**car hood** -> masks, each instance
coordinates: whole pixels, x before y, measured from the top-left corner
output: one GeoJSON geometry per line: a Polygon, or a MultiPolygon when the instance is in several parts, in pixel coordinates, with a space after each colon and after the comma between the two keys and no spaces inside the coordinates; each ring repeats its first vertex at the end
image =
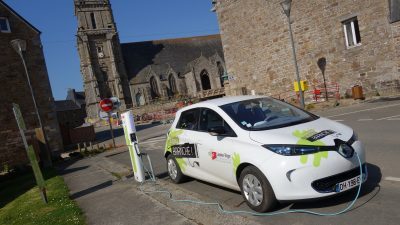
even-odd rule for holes
{"type": "Polygon", "coordinates": [[[334,139],[339,139],[344,141],[348,141],[353,135],[353,131],[350,127],[328,119],[324,118],[320,118],[313,121],[308,122],[292,126],[276,129],[267,130],[263,131],[250,131],[250,138],[254,141],[258,142],[262,144],[296,144],[303,145],[326,146],[331,146],[335,145],[334,139]]]}

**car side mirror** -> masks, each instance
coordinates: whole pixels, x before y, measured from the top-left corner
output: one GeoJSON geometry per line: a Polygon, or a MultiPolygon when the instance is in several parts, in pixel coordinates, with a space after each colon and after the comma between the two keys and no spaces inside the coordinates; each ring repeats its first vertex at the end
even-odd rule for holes
{"type": "Polygon", "coordinates": [[[213,136],[228,136],[226,131],[224,127],[222,126],[215,126],[217,127],[212,127],[208,129],[208,133],[213,136]]]}

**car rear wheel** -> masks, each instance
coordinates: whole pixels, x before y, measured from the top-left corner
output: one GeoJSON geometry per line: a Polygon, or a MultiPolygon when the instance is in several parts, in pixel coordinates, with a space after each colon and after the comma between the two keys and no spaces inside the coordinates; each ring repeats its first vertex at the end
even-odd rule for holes
{"type": "Polygon", "coordinates": [[[174,156],[170,155],[167,158],[167,168],[168,174],[171,179],[174,183],[180,183],[184,180],[184,176],[180,169],[174,156]]]}
{"type": "Polygon", "coordinates": [[[255,211],[260,212],[265,212],[273,209],[277,202],[275,195],[270,184],[267,179],[260,170],[253,166],[248,166],[242,171],[239,179],[239,183],[241,190],[242,195],[244,198],[248,206],[255,211]]]}

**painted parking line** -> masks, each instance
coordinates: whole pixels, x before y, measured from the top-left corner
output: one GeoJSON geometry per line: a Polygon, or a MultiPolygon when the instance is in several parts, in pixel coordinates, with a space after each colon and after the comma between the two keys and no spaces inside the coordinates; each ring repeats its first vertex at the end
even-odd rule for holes
{"type": "Polygon", "coordinates": [[[385,180],[389,181],[393,181],[400,182],[400,178],[394,177],[385,177],[385,180]]]}
{"type": "Polygon", "coordinates": [[[339,122],[343,122],[345,120],[335,120],[333,121],[339,122]]]}
{"type": "Polygon", "coordinates": [[[372,121],[374,119],[358,119],[358,121],[372,121]]]}
{"type": "Polygon", "coordinates": [[[396,115],[394,116],[386,117],[378,119],[376,120],[386,120],[391,119],[396,117],[400,117],[400,115],[396,115]]]}
{"type": "Polygon", "coordinates": [[[354,114],[361,112],[370,111],[380,109],[387,108],[391,107],[400,106],[400,104],[393,104],[391,105],[383,106],[371,108],[362,110],[354,111],[346,113],[339,114],[330,116],[327,116],[327,118],[331,118],[341,116],[347,115],[354,114]]]}

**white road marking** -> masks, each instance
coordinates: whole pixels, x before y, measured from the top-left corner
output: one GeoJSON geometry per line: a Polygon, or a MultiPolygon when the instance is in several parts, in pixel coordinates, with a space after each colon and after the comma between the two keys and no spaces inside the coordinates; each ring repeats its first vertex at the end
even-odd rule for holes
{"type": "Polygon", "coordinates": [[[389,181],[393,181],[400,182],[400,178],[394,177],[385,177],[385,180],[389,181]]]}
{"type": "Polygon", "coordinates": [[[333,121],[339,122],[343,122],[345,120],[335,120],[333,121]]]}
{"type": "Polygon", "coordinates": [[[391,105],[383,106],[372,108],[361,110],[345,113],[329,116],[326,117],[329,118],[341,116],[346,115],[353,114],[366,111],[370,111],[378,109],[388,108],[391,107],[400,106],[400,104],[395,104],[391,105]]]}
{"type": "Polygon", "coordinates": [[[357,121],[372,121],[374,119],[360,119],[357,121]]]}
{"type": "Polygon", "coordinates": [[[400,118],[393,118],[389,119],[386,120],[391,121],[400,120],[400,118]]]}
{"type": "Polygon", "coordinates": [[[167,140],[165,139],[167,138],[162,138],[158,139],[154,138],[156,139],[150,139],[146,141],[142,142],[139,142],[139,144],[148,144],[155,143],[163,141],[167,140]]]}
{"type": "Polygon", "coordinates": [[[386,117],[378,119],[376,120],[385,120],[397,117],[400,117],[400,115],[396,115],[394,116],[386,117]]]}

